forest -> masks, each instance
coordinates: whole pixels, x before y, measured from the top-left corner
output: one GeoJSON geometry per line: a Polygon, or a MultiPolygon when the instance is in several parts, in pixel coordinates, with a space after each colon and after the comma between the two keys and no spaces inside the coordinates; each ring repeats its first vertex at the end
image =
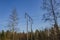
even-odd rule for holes
{"type": "Polygon", "coordinates": [[[16,8],[13,9],[12,13],[9,17],[9,21],[7,25],[8,30],[6,31],[2,30],[0,33],[0,40],[60,40],[60,26],[58,24],[59,20],[58,22],[59,19],[57,18],[60,18],[60,10],[59,9],[60,5],[60,1],[59,3],[60,0],[46,0],[42,0],[42,5],[41,3],[42,7],[41,5],[43,12],[45,9],[46,13],[44,13],[41,20],[45,22],[49,21],[48,22],[48,23],[51,22],[52,22],[52,24],[53,26],[48,29],[49,28],[46,28],[42,30],[36,29],[37,30],[33,31],[35,29],[32,29],[33,22],[33,18],[26,12],[25,13],[26,25],[27,29],[25,30],[28,32],[23,32],[25,31],[21,32],[17,32],[16,29],[17,31],[16,27],[17,28],[19,18],[17,12],[16,8]],[[28,30],[28,25],[29,27],[28,23],[30,22],[31,31],[29,32],[28,30]]]}

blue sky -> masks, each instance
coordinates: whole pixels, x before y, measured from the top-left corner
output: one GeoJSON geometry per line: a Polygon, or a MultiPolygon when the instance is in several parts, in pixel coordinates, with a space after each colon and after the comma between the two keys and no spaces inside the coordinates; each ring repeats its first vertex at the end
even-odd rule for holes
{"type": "MultiPolygon", "coordinates": [[[[22,33],[23,29],[26,33],[26,23],[25,16],[24,15],[26,11],[33,19],[33,25],[32,29],[34,30],[39,29],[40,30],[47,27],[48,25],[49,24],[45,23],[41,20],[42,16],[43,12],[44,13],[41,8],[40,8],[42,4],[42,0],[0,0],[0,31],[3,30],[7,30],[7,27],[4,26],[7,26],[9,18],[9,16],[12,12],[15,7],[16,7],[17,13],[18,13],[19,21],[18,27],[19,29],[19,33],[21,31],[22,33]]],[[[29,32],[30,30],[30,22],[29,24],[29,32]]]]}

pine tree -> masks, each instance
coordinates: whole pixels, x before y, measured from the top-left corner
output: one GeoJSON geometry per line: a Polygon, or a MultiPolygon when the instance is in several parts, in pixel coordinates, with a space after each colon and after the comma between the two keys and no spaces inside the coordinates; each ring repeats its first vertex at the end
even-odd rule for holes
{"type": "Polygon", "coordinates": [[[1,40],[6,40],[6,37],[3,29],[1,35],[1,40]]]}

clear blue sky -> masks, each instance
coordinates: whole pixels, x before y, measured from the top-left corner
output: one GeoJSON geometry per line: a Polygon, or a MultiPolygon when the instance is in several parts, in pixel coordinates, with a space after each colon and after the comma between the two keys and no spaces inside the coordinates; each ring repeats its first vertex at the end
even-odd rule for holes
{"type": "MultiPolygon", "coordinates": [[[[45,12],[41,10],[43,9],[40,8],[42,4],[42,1],[41,3],[42,0],[0,0],[0,31],[3,30],[8,30],[6,29],[8,28],[3,26],[7,26],[9,17],[9,15],[13,12],[11,11],[15,8],[13,7],[16,7],[19,19],[19,26],[18,24],[19,31],[21,31],[22,33],[23,30],[26,31],[26,23],[25,16],[24,15],[26,11],[33,19],[33,28],[32,26],[33,30],[40,29],[42,29],[48,26],[49,25],[45,23],[40,19],[42,18],[42,14],[45,12]]],[[[30,23],[29,25],[29,31],[30,29],[30,23]]]]}

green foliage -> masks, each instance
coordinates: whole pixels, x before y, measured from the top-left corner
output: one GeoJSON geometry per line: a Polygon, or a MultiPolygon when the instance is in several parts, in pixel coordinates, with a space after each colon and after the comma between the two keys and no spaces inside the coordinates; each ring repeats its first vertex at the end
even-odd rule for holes
{"type": "MultiPolygon", "coordinates": [[[[36,31],[31,33],[31,32],[28,33],[28,39],[31,40],[31,35],[32,33],[32,40],[60,40],[60,30],[59,29],[55,30],[57,28],[52,27],[51,30],[50,28],[48,33],[48,30],[47,29],[43,30],[36,30],[36,31]],[[47,34],[49,33],[49,35],[47,34]]],[[[4,31],[3,29],[1,34],[0,32],[0,40],[13,40],[13,33],[9,31],[5,32],[4,31]]],[[[18,33],[14,32],[14,40],[18,40],[16,39],[21,40],[27,40],[27,34],[23,32],[24,33],[18,33]]],[[[58,28],[59,28],[59,27],[58,26],[58,28]]]]}
{"type": "Polygon", "coordinates": [[[1,40],[6,40],[5,37],[6,39],[5,35],[4,30],[2,30],[1,36],[1,40]]]}

